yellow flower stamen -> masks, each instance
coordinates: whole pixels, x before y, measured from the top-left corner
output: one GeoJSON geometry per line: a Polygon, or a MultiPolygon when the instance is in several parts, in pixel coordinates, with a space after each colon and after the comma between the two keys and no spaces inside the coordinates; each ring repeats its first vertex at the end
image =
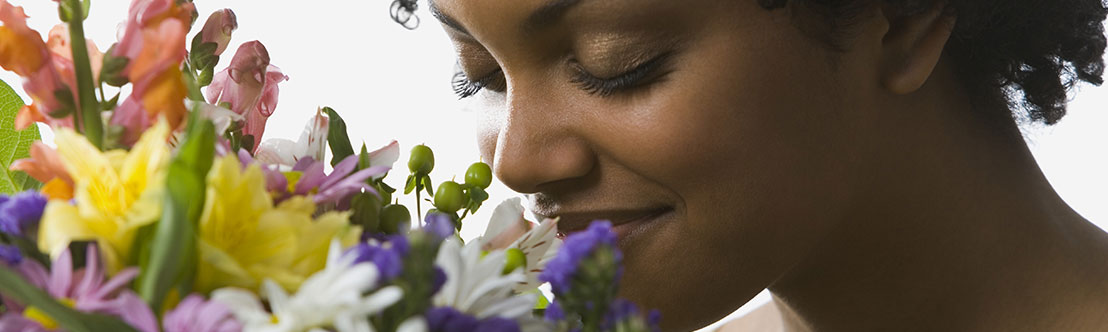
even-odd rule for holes
{"type": "MultiPolygon", "coordinates": [[[[34,306],[29,306],[23,311],[23,316],[28,319],[37,323],[47,330],[54,330],[60,327],[58,323],[42,310],[34,306]]],[[[59,299],[59,302],[68,307],[73,308],[75,307],[75,301],[68,299],[59,299]]]]}

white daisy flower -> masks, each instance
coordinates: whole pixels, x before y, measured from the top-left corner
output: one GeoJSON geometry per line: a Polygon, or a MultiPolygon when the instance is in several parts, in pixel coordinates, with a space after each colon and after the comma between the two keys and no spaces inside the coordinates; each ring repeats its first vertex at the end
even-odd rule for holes
{"type": "Polygon", "coordinates": [[[402,291],[396,286],[385,287],[367,295],[363,295],[377,285],[378,269],[370,262],[354,264],[354,255],[343,256],[339,242],[332,241],[326,267],[308,278],[292,296],[271,280],[264,280],[261,293],[268,301],[271,311],[267,311],[254,293],[239,288],[223,288],[213,292],[212,299],[228,306],[237,319],[243,323],[245,332],[257,331],[263,332],[324,331],[328,328],[341,332],[374,332],[367,316],[378,313],[402,298],[402,291]]]}
{"type": "Polygon", "coordinates": [[[474,241],[464,247],[455,239],[448,239],[441,244],[435,264],[443,270],[446,276],[446,282],[432,300],[433,305],[437,307],[449,307],[478,319],[497,317],[519,320],[531,316],[531,312],[536,299],[534,294],[516,294],[513,290],[514,285],[525,280],[524,274],[518,268],[507,275],[501,275],[506,259],[504,251],[493,251],[482,257],[481,242],[474,241]]]}
{"type": "Polygon", "coordinates": [[[505,249],[518,249],[522,251],[527,259],[524,268],[525,280],[517,284],[513,289],[517,292],[526,292],[537,288],[541,283],[537,277],[543,270],[547,262],[554,257],[563,240],[557,239],[557,219],[547,219],[535,227],[524,218],[524,210],[520,202],[520,198],[511,198],[500,203],[495,209],[484,234],[477,241],[481,243],[484,250],[505,249]]]}

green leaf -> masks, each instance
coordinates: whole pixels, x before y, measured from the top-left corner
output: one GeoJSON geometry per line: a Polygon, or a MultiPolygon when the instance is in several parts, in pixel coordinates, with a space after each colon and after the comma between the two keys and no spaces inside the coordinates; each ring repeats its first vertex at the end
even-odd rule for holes
{"type": "Polygon", "coordinates": [[[146,270],[138,277],[137,288],[140,295],[155,312],[161,312],[161,306],[170,290],[182,286],[188,290],[192,285],[182,285],[182,280],[190,280],[196,264],[196,225],[201,215],[205,200],[205,178],[213,163],[216,133],[214,126],[210,121],[199,118],[199,112],[192,112],[186,138],[177,155],[171,162],[166,181],[167,195],[161,220],[157,224],[155,233],[149,245],[150,249],[149,258],[145,262],[146,270]]]}
{"type": "Polygon", "coordinates": [[[428,194],[428,195],[433,197],[433,187],[431,179],[429,175],[425,175],[422,179],[422,185],[428,194]]]}
{"type": "Polygon", "coordinates": [[[106,101],[103,101],[101,105],[101,110],[106,111],[114,110],[118,104],[120,97],[120,92],[115,95],[110,99],[106,101]]]}
{"type": "Polygon", "coordinates": [[[100,81],[114,87],[121,87],[128,83],[128,78],[122,75],[122,71],[126,68],[129,63],[129,58],[123,57],[117,57],[112,55],[115,47],[114,44],[104,55],[100,76],[99,74],[100,81]]]}
{"type": "Polygon", "coordinates": [[[21,131],[16,131],[14,127],[16,115],[20,108],[24,105],[22,99],[4,82],[0,81],[0,167],[4,176],[0,177],[0,194],[10,194],[30,189],[36,189],[41,185],[25,173],[9,170],[10,164],[16,160],[30,157],[30,147],[33,142],[40,139],[39,132],[37,126],[33,125],[21,131]]]}
{"type": "Polygon", "coordinates": [[[406,181],[404,192],[405,195],[410,194],[412,191],[416,189],[418,181],[417,177],[414,175],[409,175],[409,176],[406,181]]]}
{"type": "Polygon", "coordinates": [[[328,144],[332,152],[332,156],[331,165],[333,166],[337,164],[347,157],[355,153],[350,142],[345,122],[331,107],[324,107],[324,111],[328,114],[329,121],[328,144]]]}
{"type": "Polygon", "coordinates": [[[32,285],[14,271],[4,265],[0,265],[0,293],[22,304],[36,307],[58,323],[62,330],[73,332],[84,332],[107,331],[136,332],[134,328],[114,318],[102,315],[83,313],[68,307],[58,302],[44,291],[32,285]]]}
{"type": "Polygon", "coordinates": [[[202,69],[198,76],[197,81],[200,87],[204,87],[210,85],[214,77],[214,66],[212,67],[206,67],[202,69]]]}

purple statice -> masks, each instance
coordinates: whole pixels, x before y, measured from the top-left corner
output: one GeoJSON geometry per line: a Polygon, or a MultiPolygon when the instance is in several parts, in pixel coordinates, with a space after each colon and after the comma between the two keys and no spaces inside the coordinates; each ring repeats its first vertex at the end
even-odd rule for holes
{"type": "Polygon", "coordinates": [[[431,294],[437,294],[442,288],[446,284],[447,276],[444,270],[437,266],[435,266],[432,271],[432,289],[431,294]]]}
{"type": "Polygon", "coordinates": [[[520,328],[518,322],[510,319],[498,317],[488,317],[484,319],[478,319],[449,307],[438,307],[428,310],[425,316],[428,327],[428,331],[433,332],[519,332],[520,328]]]}
{"type": "Polygon", "coordinates": [[[213,301],[205,301],[201,296],[193,294],[187,297],[179,303],[177,307],[165,314],[163,325],[165,332],[238,332],[242,330],[242,324],[236,320],[229,308],[224,304],[213,301]]]}
{"type": "Polygon", "coordinates": [[[557,301],[553,301],[545,308],[544,313],[544,319],[551,322],[556,322],[565,319],[565,314],[557,301]]]}
{"type": "Polygon", "coordinates": [[[0,262],[9,266],[18,266],[23,258],[19,249],[13,246],[6,245],[0,244],[0,262]]]}
{"type": "Polygon", "coordinates": [[[382,242],[374,241],[361,243],[349,249],[346,254],[351,254],[356,256],[354,263],[371,262],[376,266],[381,275],[380,282],[385,283],[399,276],[403,270],[403,261],[409,249],[408,240],[402,235],[389,236],[387,241],[382,242]]]}
{"type": "Polygon", "coordinates": [[[429,213],[425,218],[425,223],[424,230],[430,234],[434,235],[437,239],[442,240],[446,239],[454,235],[456,229],[454,222],[449,215],[442,213],[429,213]]]}
{"type": "Polygon", "coordinates": [[[6,233],[18,236],[23,236],[26,231],[34,227],[36,227],[42,216],[48,200],[44,195],[34,191],[25,191],[11,196],[0,195],[0,232],[6,233]]]}
{"type": "Polygon", "coordinates": [[[637,306],[633,303],[624,299],[616,299],[609,304],[608,311],[604,316],[604,320],[602,326],[602,330],[609,331],[616,330],[650,332],[656,332],[660,331],[660,313],[656,310],[652,310],[645,318],[641,315],[637,306]]]}
{"type": "MultiPolygon", "coordinates": [[[[614,251],[615,265],[620,265],[621,256],[617,248],[618,236],[611,230],[611,223],[607,221],[598,221],[592,223],[586,230],[568,236],[554,258],[548,263],[544,270],[538,277],[540,281],[550,282],[554,294],[563,294],[570,290],[572,281],[579,267],[583,261],[592,256],[599,247],[607,247],[614,251]]],[[[618,279],[619,272],[616,273],[618,279]]]]}

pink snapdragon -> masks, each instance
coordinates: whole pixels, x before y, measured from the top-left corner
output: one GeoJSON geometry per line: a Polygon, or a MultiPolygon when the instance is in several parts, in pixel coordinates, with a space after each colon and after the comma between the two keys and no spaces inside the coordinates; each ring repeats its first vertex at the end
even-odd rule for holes
{"type": "Polygon", "coordinates": [[[231,40],[232,33],[238,27],[236,14],[229,9],[221,9],[210,15],[206,21],[200,33],[201,43],[213,43],[217,45],[212,55],[219,56],[224,52],[231,40]]]}
{"type": "MultiPolygon", "coordinates": [[[[279,93],[278,83],[289,79],[277,67],[270,64],[270,58],[268,52],[262,43],[253,41],[241,44],[228,67],[214,76],[212,83],[207,89],[209,103],[218,105],[224,103],[230,104],[230,109],[236,113],[244,116],[246,122],[242,134],[253,136],[254,142],[259,143],[264,132],[267,119],[272,115],[277,105],[279,93]]],[[[254,144],[255,151],[260,144],[254,144]]]]}
{"type": "MultiPolygon", "coordinates": [[[[125,24],[122,36],[119,42],[115,47],[112,55],[118,57],[125,57],[132,60],[138,58],[149,41],[144,30],[160,26],[162,22],[168,19],[173,19],[183,24],[186,31],[195,9],[191,2],[181,2],[174,0],[132,0],[129,9],[128,18],[125,24]]],[[[129,70],[133,67],[133,63],[128,65],[122,74],[129,76],[129,70]]],[[[183,42],[180,48],[184,48],[183,42]]]]}

